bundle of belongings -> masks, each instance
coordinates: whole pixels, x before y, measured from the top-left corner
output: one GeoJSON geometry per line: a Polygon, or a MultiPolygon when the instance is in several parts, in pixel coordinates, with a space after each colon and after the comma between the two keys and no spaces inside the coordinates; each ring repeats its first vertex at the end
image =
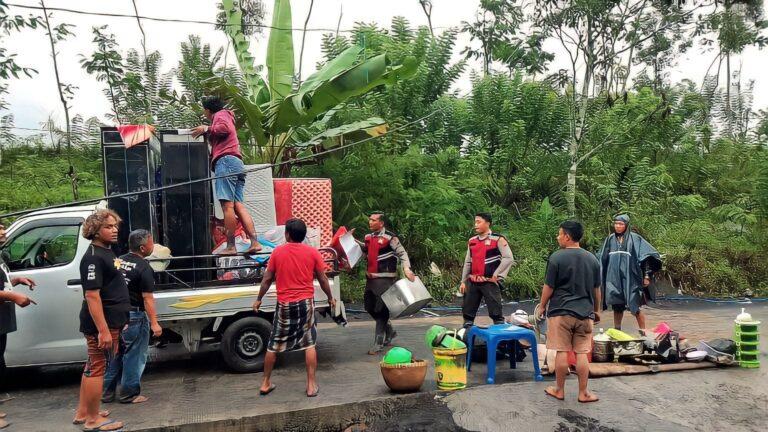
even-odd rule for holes
{"type": "Polygon", "coordinates": [[[712,341],[701,341],[698,346],[691,346],[688,341],[666,323],[661,323],[650,331],[641,331],[642,335],[638,336],[632,336],[617,329],[609,329],[594,336],[592,361],[597,362],[623,361],[651,365],[684,362],[696,362],[704,360],[723,365],[733,364],[736,346],[733,341],[726,339],[716,339],[712,341]]]}
{"type": "MultiPolygon", "coordinates": [[[[223,256],[217,259],[217,280],[230,280],[251,279],[260,277],[269,259],[271,252],[278,246],[285,243],[285,225],[279,225],[259,234],[258,239],[263,248],[259,253],[249,256],[223,256]]],[[[214,248],[212,254],[218,254],[226,248],[226,230],[220,220],[214,218],[211,225],[214,248]]],[[[239,221],[235,234],[235,242],[237,250],[241,253],[247,251],[250,246],[250,241],[239,221]]],[[[309,227],[304,243],[316,248],[320,248],[320,233],[318,229],[309,227]]]]}

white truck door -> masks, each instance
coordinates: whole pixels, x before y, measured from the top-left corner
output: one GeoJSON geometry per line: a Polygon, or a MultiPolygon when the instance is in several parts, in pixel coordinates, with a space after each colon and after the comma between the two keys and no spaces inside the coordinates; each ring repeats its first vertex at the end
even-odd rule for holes
{"type": "Polygon", "coordinates": [[[79,263],[88,243],[81,235],[82,217],[56,217],[52,218],[33,219],[16,227],[8,235],[8,240],[2,251],[12,277],[29,277],[38,284],[32,292],[25,286],[18,286],[13,288],[31,297],[38,304],[16,309],[18,331],[9,334],[6,358],[8,366],[20,366],[84,361],[86,357],[84,337],[79,333],[79,313],[83,299],[82,289],[79,279],[79,263]]]}

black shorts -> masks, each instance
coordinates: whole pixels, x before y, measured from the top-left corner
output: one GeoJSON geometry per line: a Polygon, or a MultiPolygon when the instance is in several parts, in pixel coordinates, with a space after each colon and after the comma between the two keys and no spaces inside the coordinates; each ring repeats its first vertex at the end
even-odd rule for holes
{"type": "MultiPolygon", "coordinates": [[[[626,304],[612,304],[614,305],[610,305],[613,311],[616,312],[624,312],[628,309],[626,304]]],[[[641,293],[640,300],[640,307],[647,305],[647,301],[648,295],[646,292],[646,289],[643,289],[641,293]]]]}

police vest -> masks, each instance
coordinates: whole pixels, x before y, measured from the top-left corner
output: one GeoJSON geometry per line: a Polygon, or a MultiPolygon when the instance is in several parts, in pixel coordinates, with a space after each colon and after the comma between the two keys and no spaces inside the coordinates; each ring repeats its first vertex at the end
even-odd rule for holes
{"type": "Polygon", "coordinates": [[[397,273],[397,257],[394,250],[391,245],[392,239],[396,237],[394,233],[385,230],[384,233],[379,233],[367,234],[364,239],[367,250],[367,269],[368,273],[397,273]]]}
{"type": "Polygon", "coordinates": [[[471,259],[471,275],[476,276],[483,276],[488,278],[492,277],[499,266],[501,262],[501,252],[498,247],[499,240],[504,239],[502,235],[491,233],[487,238],[481,239],[477,236],[472,237],[468,243],[468,247],[471,259]]]}

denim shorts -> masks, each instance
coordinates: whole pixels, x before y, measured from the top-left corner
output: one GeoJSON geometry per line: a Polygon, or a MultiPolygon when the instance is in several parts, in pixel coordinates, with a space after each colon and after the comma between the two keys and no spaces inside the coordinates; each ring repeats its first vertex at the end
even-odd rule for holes
{"type": "Polygon", "coordinates": [[[214,171],[215,176],[219,176],[234,173],[241,173],[229,177],[219,178],[215,179],[215,190],[218,201],[244,202],[244,188],[246,175],[242,173],[245,167],[241,159],[235,156],[230,155],[226,155],[217,160],[215,164],[214,171]]]}

